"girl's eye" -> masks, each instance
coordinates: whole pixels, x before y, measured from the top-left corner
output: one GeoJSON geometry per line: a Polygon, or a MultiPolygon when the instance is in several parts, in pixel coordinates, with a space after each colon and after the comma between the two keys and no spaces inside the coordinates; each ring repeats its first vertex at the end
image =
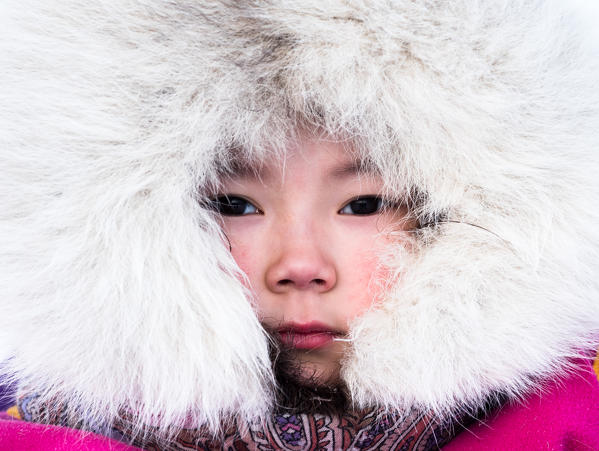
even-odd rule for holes
{"type": "Polygon", "coordinates": [[[360,215],[370,215],[379,212],[383,204],[382,198],[377,196],[367,196],[363,197],[360,197],[353,200],[346,204],[339,212],[339,214],[360,215]]]}
{"type": "Polygon", "coordinates": [[[259,209],[246,199],[236,196],[228,196],[220,196],[212,200],[212,204],[215,210],[222,215],[229,216],[240,216],[261,213],[259,209]]]}

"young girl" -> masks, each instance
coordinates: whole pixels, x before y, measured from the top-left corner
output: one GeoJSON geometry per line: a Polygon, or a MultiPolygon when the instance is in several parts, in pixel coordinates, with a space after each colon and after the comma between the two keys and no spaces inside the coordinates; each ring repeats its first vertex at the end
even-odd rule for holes
{"type": "Polygon", "coordinates": [[[598,387],[589,365],[599,344],[598,199],[599,94],[595,88],[597,57],[574,13],[555,1],[313,2],[60,1],[40,4],[8,1],[0,22],[3,107],[2,198],[0,340],[2,372],[19,383],[18,422],[0,422],[5,447],[25,448],[27,437],[49,446],[126,447],[73,429],[77,428],[148,449],[436,449],[539,449],[581,446],[599,448],[598,387]]]}

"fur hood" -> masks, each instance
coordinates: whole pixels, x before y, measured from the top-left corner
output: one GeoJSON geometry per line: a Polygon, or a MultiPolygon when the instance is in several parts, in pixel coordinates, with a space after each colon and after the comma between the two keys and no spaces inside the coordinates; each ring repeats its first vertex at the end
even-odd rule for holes
{"type": "Polygon", "coordinates": [[[1,130],[0,227],[0,358],[9,359],[3,371],[49,400],[67,400],[91,422],[110,422],[124,407],[137,412],[139,421],[180,427],[184,422],[214,426],[235,414],[260,418],[272,405],[272,380],[267,341],[214,216],[200,203],[204,191],[218,181],[219,170],[238,157],[256,160],[281,153],[300,125],[346,141],[370,157],[380,169],[390,190],[400,196],[418,193],[417,214],[426,223],[411,250],[390,247],[383,258],[401,277],[388,291],[383,302],[355,322],[342,374],[356,405],[431,409],[444,415],[479,406],[493,393],[521,396],[545,378],[566,373],[570,359],[597,345],[599,326],[599,176],[599,101],[597,55],[585,39],[580,18],[556,1],[526,0],[385,1],[261,1],[5,0],[0,13],[1,130]]]}

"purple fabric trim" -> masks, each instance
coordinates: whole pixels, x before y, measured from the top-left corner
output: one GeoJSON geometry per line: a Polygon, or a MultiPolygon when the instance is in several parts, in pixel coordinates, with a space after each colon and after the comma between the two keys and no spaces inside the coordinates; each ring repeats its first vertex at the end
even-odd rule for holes
{"type": "Polygon", "coordinates": [[[5,385],[0,384],[0,411],[3,411],[16,404],[15,389],[10,385],[3,384],[5,385]]]}

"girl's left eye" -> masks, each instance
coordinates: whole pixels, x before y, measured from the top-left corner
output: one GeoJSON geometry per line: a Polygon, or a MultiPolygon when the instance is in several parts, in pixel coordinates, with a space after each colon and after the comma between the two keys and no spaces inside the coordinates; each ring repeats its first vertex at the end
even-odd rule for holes
{"type": "Polygon", "coordinates": [[[239,196],[231,196],[223,195],[212,200],[212,204],[215,210],[222,215],[227,216],[241,216],[261,213],[260,210],[249,201],[239,196]]]}
{"type": "Polygon", "coordinates": [[[383,204],[382,198],[378,196],[366,196],[362,197],[359,197],[349,202],[338,212],[339,214],[358,215],[369,215],[374,214],[379,212],[383,204]]]}

